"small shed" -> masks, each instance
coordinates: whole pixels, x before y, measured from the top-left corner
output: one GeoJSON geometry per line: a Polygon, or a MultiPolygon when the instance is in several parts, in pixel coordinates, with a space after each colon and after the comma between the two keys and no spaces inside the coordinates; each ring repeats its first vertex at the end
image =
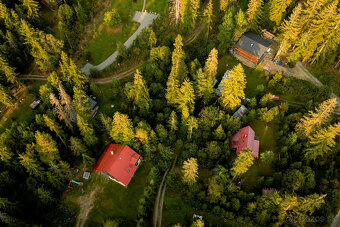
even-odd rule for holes
{"type": "Polygon", "coordinates": [[[245,113],[247,110],[247,109],[244,105],[240,105],[242,106],[231,116],[235,117],[242,118],[245,113]]]}
{"type": "Polygon", "coordinates": [[[34,110],[40,105],[41,101],[40,100],[37,100],[33,101],[30,105],[30,107],[34,110]]]}
{"type": "Polygon", "coordinates": [[[260,63],[266,53],[270,51],[272,44],[269,40],[262,38],[262,37],[251,32],[245,32],[239,40],[234,47],[234,54],[235,54],[239,55],[256,64],[260,63]]]}
{"type": "Polygon", "coordinates": [[[221,92],[223,88],[223,85],[220,83],[225,79],[230,79],[231,77],[229,76],[229,72],[231,71],[227,70],[224,74],[224,76],[223,76],[221,81],[218,86],[215,90],[215,94],[218,96],[221,96],[221,92]]]}

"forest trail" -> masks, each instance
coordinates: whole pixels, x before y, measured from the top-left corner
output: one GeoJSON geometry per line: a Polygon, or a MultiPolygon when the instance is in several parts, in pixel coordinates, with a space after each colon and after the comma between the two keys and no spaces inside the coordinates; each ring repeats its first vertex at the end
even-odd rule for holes
{"type": "Polygon", "coordinates": [[[80,209],[79,214],[77,218],[76,227],[83,227],[92,208],[93,208],[95,199],[95,195],[101,191],[100,187],[98,186],[89,194],[91,195],[86,195],[79,197],[78,201],[80,209]]]}
{"type": "Polygon", "coordinates": [[[331,225],[331,227],[339,227],[340,225],[340,209],[338,213],[336,216],[335,216],[331,225]]]}
{"type": "Polygon", "coordinates": [[[171,165],[166,171],[164,174],[160,185],[158,191],[155,201],[155,203],[153,215],[153,226],[156,227],[161,227],[162,217],[162,213],[164,200],[166,189],[166,178],[169,172],[173,170],[174,167],[177,160],[177,155],[176,155],[171,165]]]}

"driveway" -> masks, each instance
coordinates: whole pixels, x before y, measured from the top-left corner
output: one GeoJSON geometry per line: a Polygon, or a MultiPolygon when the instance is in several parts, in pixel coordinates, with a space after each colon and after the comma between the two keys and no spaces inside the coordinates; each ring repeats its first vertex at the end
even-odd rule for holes
{"type": "MultiPolygon", "coordinates": [[[[152,24],[153,20],[155,20],[158,16],[159,15],[155,14],[144,12],[136,11],[134,15],[132,20],[141,24],[138,28],[129,38],[124,44],[125,48],[129,48],[142,30],[152,24]]],[[[101,71],[113,63],[116,59],[118,55],[118,51],[115,51],[114,53],[101,63],[98,65],[94,66],[88,62],[81,70],[86,76],[90,76],[90,70],[94,68],[101,71]]]]}

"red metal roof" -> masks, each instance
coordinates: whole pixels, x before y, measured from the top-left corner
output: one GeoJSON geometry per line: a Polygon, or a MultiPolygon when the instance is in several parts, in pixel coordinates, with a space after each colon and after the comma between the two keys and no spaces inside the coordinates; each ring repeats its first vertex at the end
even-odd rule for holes
{"type": "Polygon", "coordinates": [[[136,164],[139,159],[144,159],[140,155],[133,150],[127,145],[109,144],[93,168],[93,170],[100,171],[104,172],[108,174],[124,185],[127,186],[134,174],[137,168],[136,164]]]}
{"type": "Polygon", "coordinates": [[[259,154],[259,140],[255,140],[255,133],[253,129],[249,126],[242,128],[236,133],[236,134],[232,136],[230,143],[230,148],[232,149],[236,149],[236,153],[238,154],[241,151],[246,148],[249,148],[253,150],[253,154],[252,152],[253,157],[258,158],[259,154]]]}

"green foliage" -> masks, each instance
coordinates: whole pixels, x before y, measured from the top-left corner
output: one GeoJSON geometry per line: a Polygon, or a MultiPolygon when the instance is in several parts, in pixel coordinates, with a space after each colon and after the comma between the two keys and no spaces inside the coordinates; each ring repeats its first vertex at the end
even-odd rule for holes
{"type": "Polygon", "coordinates": [[[260,158],[262,162],[269,163],[269,164],[273,161],[274,157],[274,152],[272,151],[266,151],[262,153],[261,152],[260,158]]]}
{"type": "Polygon", "coordinates": [[[104,22],[107,26],[115,28],[113,27],[115,27],[119,26],[121,23],[121,18],[117,10],[118,9],[112,9],[112,10],[105,13],[104,16],[104,22]]]}
{"type": "Polygon", "coordinates": [[[127,115],[119,113],[120,112],[115,112],[112,123],[111,134],[110,134],[113,139],[114,140],[118,143],[127,144],[131,144],[134,138],[134,132],[132,122],[128,117],[127,115]]]}
{"type": "Polygon", "coordinates": [[[252,155],[253,151],[251,149],[247,148],[241,151],[240,152],[234,162],[232,169],[231,169],[234,176],[238,176],[247,172],[249,168],[253,165],[254,161],[254,157],[252,155]]]}
{"type": "Polygon", "coordinates": [[[300,171],[296,169],[292,169],[287,171],[283,178],[283,182],[287,189],[294,192],[304,185],[305,181],[305,177],[303,173],[300,171]]]}
{"type": "Polygon", "coordinates": [[[156,36],[154,32],[151,28],[147,27],[142,30],[142,31],[139,35],[136,41],[137,46],[144,50],[149,49],[151,49],[156,46],[157,40],[156,36]]]}

